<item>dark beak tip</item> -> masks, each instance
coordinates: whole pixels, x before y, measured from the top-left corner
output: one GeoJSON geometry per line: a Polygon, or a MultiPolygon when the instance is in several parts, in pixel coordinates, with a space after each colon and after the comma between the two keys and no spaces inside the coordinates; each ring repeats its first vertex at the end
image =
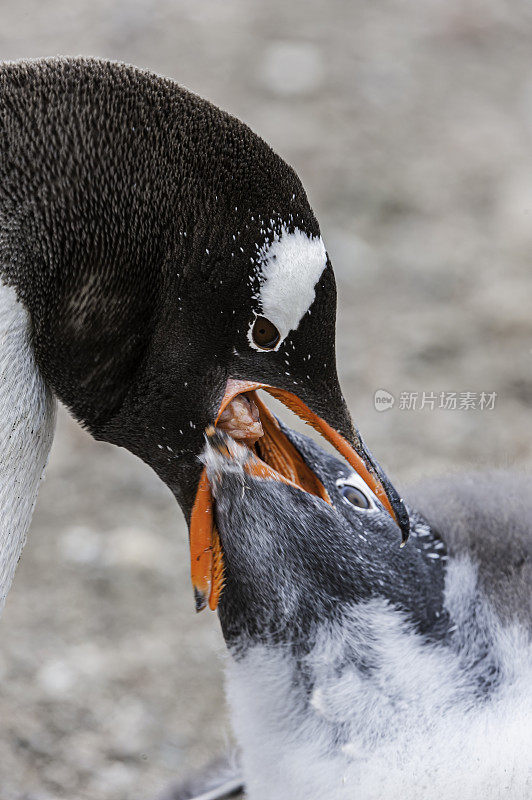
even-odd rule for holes
{"type": "Polygon", "coordinates": [[[401,542],[401,547],[405,546],[409,538],[410,532],[410,519],[406,508],[403,501],[401,499],[393,506],[397,517],[397,522],[401,532],[402,541],[401,542]]]}
{"type": "Polygon", "coordinates": [[[196,587],[194,587],[194,593],[195,609],[197,613],[201,612],[207,605],[207,600],[206,595],[202,592],[196,587]]]}

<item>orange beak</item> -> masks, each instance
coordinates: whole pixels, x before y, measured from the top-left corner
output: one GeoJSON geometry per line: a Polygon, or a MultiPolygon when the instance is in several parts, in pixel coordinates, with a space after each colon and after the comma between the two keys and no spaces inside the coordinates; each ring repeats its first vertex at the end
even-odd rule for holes
{"type": "MultiPolygon", "coordinates": [[[[255,456],[251,458],[245,470],[258,477],[285,482],[301,490],[314,494],[326,502],[331,502],[325,488],[281,430],[278,422],[256,394],[256,390],[262,389],[280,401],[328,440],[375,494],[397,523],[397,518],[382,483],[343,436],[311,410],[295,394],[261,383],[230,379],[216,417],[215,424],[229,403],[239,394],[248,394],[258,407],[264,434],[254,446],[255,456]]],[[[201,476],[191,515],[190,532],[191,575],[197,611],[202,610],[208,604],[212,610],[216,610],[223,587],[223,556],[214,519],[214,502],[205,468],[201,476]]]]}

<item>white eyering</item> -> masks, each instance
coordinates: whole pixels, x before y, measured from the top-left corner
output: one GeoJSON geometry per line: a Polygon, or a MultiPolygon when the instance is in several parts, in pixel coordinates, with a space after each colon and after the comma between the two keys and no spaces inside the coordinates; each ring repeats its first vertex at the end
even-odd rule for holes
{"type": "MultiPolygon", "coordinates": [[[[262,249],[259,256],[259,273],[260,287],[257,297],[259,308],[258,312],[272,322],[277,328],[280,334],[280,340],[275,349],[279,348],[290,331],[297,329],[301,320],[310,308],[315,298],[315,288],[326,266],[327,257],[323,240],[319,237],[312,237],[297,227],[290,233],[284,225],[279,234],[275,234],[274,240],[262,249]]],[[[253,322],[248,333],[248,340],[254,349],[262,351],[253,341],[251,333],[253,322]]]]}
{"type": "MultiPolygon", "coordinates": [[[[346,478],[341,478],[336,481],[336,485],[339,490],[346,486],[351,486],[358,490],[367,498],[369,505],[367,509],[363,509],[366,513],[370,510],[378,510],[378,501],[376,496],[362,478],[356,473],[352,473],[346,478]]],[[[345,502],[350,502],[346,500],[345,502]]]]}

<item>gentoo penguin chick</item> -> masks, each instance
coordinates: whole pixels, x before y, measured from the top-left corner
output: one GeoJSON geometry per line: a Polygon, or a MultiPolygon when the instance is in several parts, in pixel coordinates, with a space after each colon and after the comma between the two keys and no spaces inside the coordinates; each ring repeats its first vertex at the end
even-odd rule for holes
{"type": "Polygon", "coordinates": [[[332,504],[263,472],[254,452],[214,431],[203,455],[215,496],[217,525],[225,564],[225,585],[217,611],[231,656],[227,670],[227,692],[249,800],[468,800],[508,798],[523,800],[532,796],[532,662],[531,658],[532,516],[530,481],[509,476],[441,482],[421,494],[425,515],[410,509],[411,537],[406,547],[400,548],[397,528],[375,495],[356,473],[305,437],[284,428],[284,432],[325,487],[332,504]]]}
{"type": "MultiPolygon", "coordinates": [[[[336,293],[333,271],[314,215],[296,173],[243,123],[169,80],[122,64],[79,58],[0,64],[0,602],[2,606],[21,552],[54,429],[55,398],[59,398],[95,438],[123,446],[150,465],[174,493],[190,524],[193,581],[197,607],[216,606],[218,590],[212,579],[212,495],[198,458],[205,428],[229,409],[229,428],[249,432],[256,422],[251,404],[231,428],[240,394],[264,387],[321,431],[374,489],[407,537],[408,517],[400,498],[369,454],[352,425],[337,379],[334,342],[336,293]]],[[[280,431],[266,419],[265,460],[296,483],[319,493],[318,481],[292,459],[291,447],[280,431]]]]}

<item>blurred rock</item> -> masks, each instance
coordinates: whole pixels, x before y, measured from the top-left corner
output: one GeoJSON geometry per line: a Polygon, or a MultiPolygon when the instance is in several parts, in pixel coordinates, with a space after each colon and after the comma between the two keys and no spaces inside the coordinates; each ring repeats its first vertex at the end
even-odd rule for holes
{"type": "Polygon", "coordinates": [[[159,570],[164,572],[168,567],[166,550],[155,534],[140,528],[129,527],[125,528],[118,528],[105,535],[104,561],[105,565],[126,565],[138,568],[159,570]]]}
{"type": "Polygon", "coordinates": [[[37,673],[37,679],[44,692],[54,697],[61,697],[71,691],[74,687],[76,683],[76,675],[68,663],[58,660],[47,662],[41,666],[37,673]]]}
{"type": "Polygon", "coordinates": [[[263,83],[272,93],[280,95],[304,95],[317,90],[320,86],[324,77],[324,63],[319,49],[313,43],[294,41],[277,41],[269,44],[264,55],[261,70],[261,75],[263,83]]]}
{"type": "Polygon", "coordinates": [[[97,775],[93,776],[90,782],[91,789],[96,793],[100,793],[100,796],[122,798],[125,790],[134,788],[138,770],[124,763],[118,762],[103,766],[97,775]]]}
{"type": "Polygon", "coordinates": [[[59,540],[59,547],[61,555],[64,559],[73,563],[86,564],[97,561],[100,558],[102,550],[102,542],[100,534],[87,526],[74,526],[64,531],[59,540]]]}

